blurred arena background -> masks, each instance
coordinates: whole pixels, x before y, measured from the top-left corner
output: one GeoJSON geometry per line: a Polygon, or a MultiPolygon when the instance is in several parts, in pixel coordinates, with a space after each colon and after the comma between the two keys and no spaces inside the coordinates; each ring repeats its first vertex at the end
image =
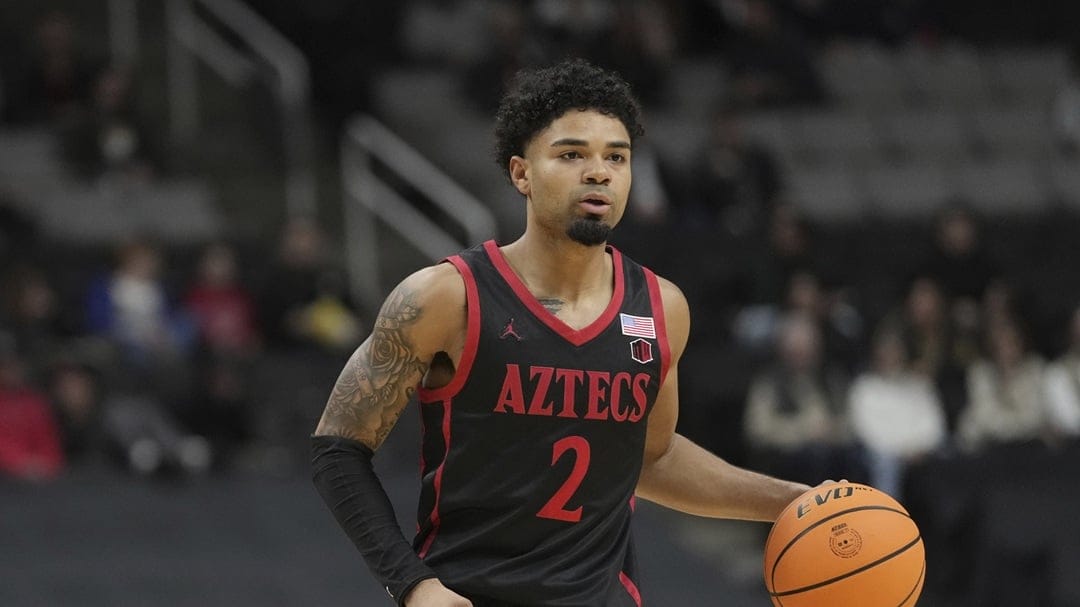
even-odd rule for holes
{"type": "MultiPolygon", "coordinates": [[[[523,225],[523,207],[489,153],[491,114],[503,83],[517,69],[574,54],[620,70],[644,99],[647,135],[634,154],[636,191],[615,244],[684,287],[696,322],[683,368],[680,431],[734,462],[806,481],[842,477],[886,488],[907,505],[924,532],[930,570],[921,606],[1080,606],[1080,459],[1080,41],[1080,4],[1063,0],[682,0],[418,0],[395,2],[240,0],[5,0],[0,6],[0,554],[0,605],[376,605],[388,603],[307,480],[307,440],[339,368],[366,332],[384,292],[411,269],[489,237],[512,238],[523,225]]],[[[765,525],[700,520],[644,506],[636,523],[650,605],[766,606],[759,568],[765,525]]],[[[376,458],[406,531],[413,528],[418,430],[412,410],[376,458]]]]}

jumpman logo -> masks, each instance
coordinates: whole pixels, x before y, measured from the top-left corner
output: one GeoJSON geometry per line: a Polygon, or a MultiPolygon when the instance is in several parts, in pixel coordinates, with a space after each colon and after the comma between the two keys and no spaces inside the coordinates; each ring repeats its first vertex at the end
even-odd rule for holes
{"type": "Polygon", "coordinates": [[[499,339],[505,339],[510,336],[514,337],[517,341],[521,341],[522,339],[520,335],[516,332],[513,326],[514,318],[511,317],[502,331],[499,336],[499,339]]]}

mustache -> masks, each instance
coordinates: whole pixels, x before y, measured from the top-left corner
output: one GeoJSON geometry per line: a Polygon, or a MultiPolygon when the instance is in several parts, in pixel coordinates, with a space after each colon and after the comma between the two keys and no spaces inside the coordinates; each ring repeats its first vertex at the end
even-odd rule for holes
{"type": "Polygon", "coordinates": [[[610,201],[614,201],[616,199],[614,193],[609,188],[601,186],[597,186],[587,186],[574,190],[572,196],[576,201],[591,195],[598,195],[610,201]]]}

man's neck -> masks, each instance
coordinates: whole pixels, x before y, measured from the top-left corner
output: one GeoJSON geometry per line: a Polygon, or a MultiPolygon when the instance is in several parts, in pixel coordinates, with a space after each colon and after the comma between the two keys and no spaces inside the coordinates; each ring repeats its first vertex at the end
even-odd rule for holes
{"type": "Polygon", "coordinates": [[[612,267],[604,245],[587,246],[565,239],[549,239],[534,237],[527,233],[519,239],[501,249],[509,264],[536,297],[546,299],[557,299],[572,304],[598,294],[610,296],[612,267]]]}

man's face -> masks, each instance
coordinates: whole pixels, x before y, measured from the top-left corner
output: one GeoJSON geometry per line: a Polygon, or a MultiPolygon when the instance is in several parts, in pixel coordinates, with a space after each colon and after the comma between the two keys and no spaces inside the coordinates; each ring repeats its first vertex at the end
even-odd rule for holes
{"type": "Polygon", "coordinates": [[[551,123],[527,144],[524,158],[515,156],[510,163],[511,178],[516,188],[530,200],[530,219],[546,230],[566,234],[573,240],[588,246],[603,244],[624,213],[631,184],[630,139],[627,129],[619,119],[591,110],[571,110],[551,123]]]}

